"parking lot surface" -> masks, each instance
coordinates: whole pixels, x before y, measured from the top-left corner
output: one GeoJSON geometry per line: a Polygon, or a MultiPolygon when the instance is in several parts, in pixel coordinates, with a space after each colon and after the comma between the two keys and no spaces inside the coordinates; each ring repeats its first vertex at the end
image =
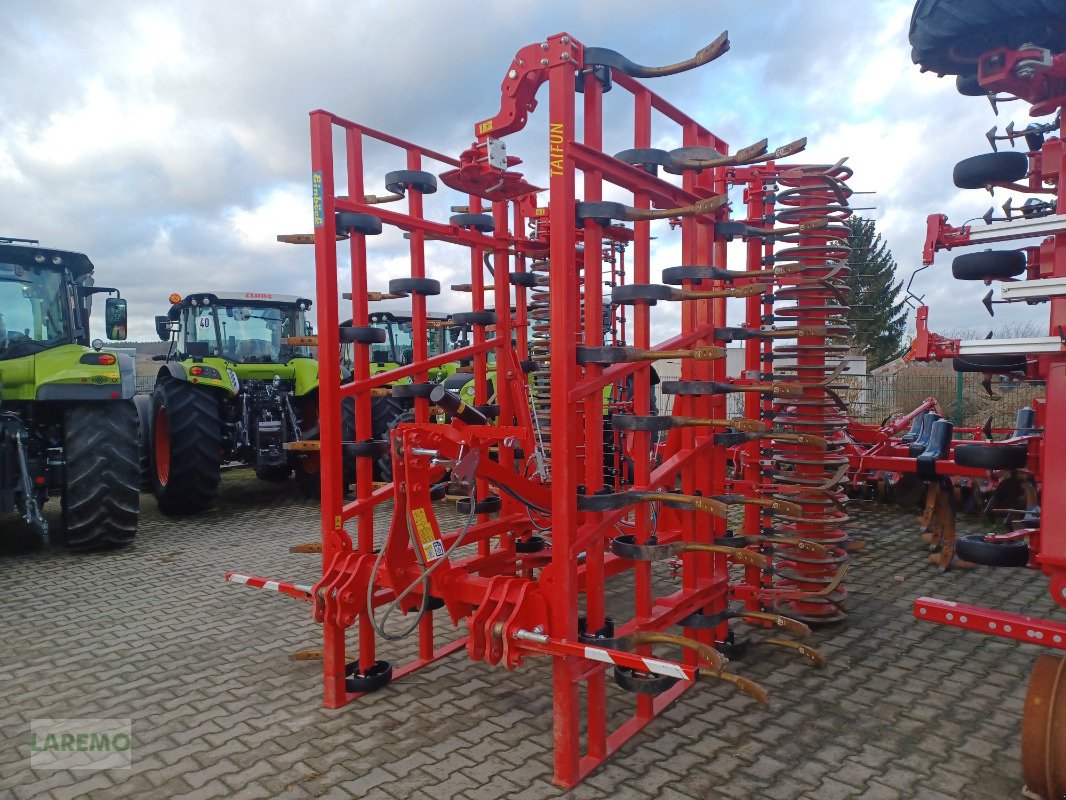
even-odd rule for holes
{"type": "MultiPolygon", "coordinates": [[[[830,658],[827,670],[816,670],[787,651],[757,647],[730,668],[764,685],[772,695],[768,712],[726,686],[697,685],[577,788],[567,793],[551,784],[551,685],[549,660],[532,658],[516,672],[469,661],[461,651],[340,710],[321,709],[321,664],[291,659],[294,651],[321,644],[308,604],[278,594],[224,583],[227,569],[309,584],[318,578],[318,555],[290,555],[289,546],[317,539],[317,505],[302,499],[294,485],[262,483],[246,472],[227,473],[217,508],[196,517],[168,520],[146,494],[137,544],[124,551],[79,555],[41,550],[5,519],[0,568],[3,613],[0,617],[0,798],[366,798],[370,800],[590,798],[814,798],[818,800],[918,798],[1021,798],[1019,751],[1021,708],[1036,648],[914,621],[910,603],[924,594],[1058,617],[1041,576],[1025,570],[977,569],[941,574],[927,563],[913,515],[871,503],[853,504],[851,534],[866,542],[848,577],[848,623],[816,632],[813,642],[830,658]],[[30,766],[30,723],[41,718],[112,718],[132,720],[132,768],[94,772],[33,770],[30,766]]],[[[386,659],[410,652],[411,642],[381,652],[386,659]]],[[[620,706],[631,700],[612,686],[612,696],[620,706]]],[[[973,521],[962,524],[964,533],[983,529],[973,521]]]]}

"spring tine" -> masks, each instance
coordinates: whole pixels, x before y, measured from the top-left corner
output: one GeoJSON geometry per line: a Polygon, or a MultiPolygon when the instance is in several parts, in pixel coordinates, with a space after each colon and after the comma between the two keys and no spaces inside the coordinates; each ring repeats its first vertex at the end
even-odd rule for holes
{"type": "Polygon", "coordinates": [[[619,218],[625,221],[656,220],[676,217],[699,216],[713,213],[728,204],[728,196],[721,195],[701,200],[690,206],[667,209],[640,209],[626,206],[626,215],[619,218]]]}
{"type": "Polygon", "coordinates": [[[406,195],[393,193],[395,194],[381,195],[381,196],[370,194],[364,195],[364,202],[367,204],[380,204],[398,201],[404,199],[406,195]]]}
{"type": "Polygon", "coordinates": [[[739,563],[744,565],[762,570],[767,570],[771,568],[771,563],[768,557],[755,551],[727,546],[692,542],[678,543],[674,545],[677,554],[692,552],[711,552],[729,556],[739,563]]]}
{"type": "Polygon", "coordinates": [[[712,667],[718,674],[729,660],[711,646],[687,637],[663,632],[641,631],[622,638],[634,647],[658,643],[676,645],[686,649],[692,650],[712,667]]]}
{"type": "Polygon", "coordinates": [[[700,679],[710,682],[719,680],[731,683],[742,693],[752,698],[765,708],[769,708],[769,694],[766,689],[754,681],[733,673],[721,672],[714,675],[700,674],[700,679]]]}

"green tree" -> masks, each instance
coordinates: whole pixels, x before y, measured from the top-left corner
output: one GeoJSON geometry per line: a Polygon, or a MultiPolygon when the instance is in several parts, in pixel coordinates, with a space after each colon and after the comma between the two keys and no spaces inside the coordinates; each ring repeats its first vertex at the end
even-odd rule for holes
{"type": "Polygon", "coordinates": [[[849,302],[851,307],[850,321],[857,350],[867,358],[868,369],[873,369],[902,355],[904,348],[903,337],[907,315],[902,290],[902,281],[895,281],[896,262],[877,230],[873,220],[856,216],[849,219],[846,224],[850,230],[847,243],[851,250],[848,260],[851,273],[845,280],[850,290],[849,302]]]}

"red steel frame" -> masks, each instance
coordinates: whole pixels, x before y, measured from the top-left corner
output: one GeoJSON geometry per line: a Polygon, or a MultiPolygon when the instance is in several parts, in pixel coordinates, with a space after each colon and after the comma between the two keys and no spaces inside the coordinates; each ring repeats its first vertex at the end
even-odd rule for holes
{"type": "MultiPolygon", "coordinates": [[[[579,635],[579,602],[584,599],[585,630],[598,632],[607,625],[606,580],[631,573],[634,618],[614,623],[613,636],[657,635],[695,612],[716,614],[734,598],[760,609],[778,599],[804,596],[764,584],[756,568],[740,584],[729,584],[730,554],[706,551],[683,553],[681,586],[662,596],[653,588],[651,562],[619,557],[609,549],[620,521],[629,516],[635,544],[711,543],[728,532],[723,517],[662,506],[654,519],[648,502],[609,512],[578,511],[578,498],[605,488],[603,448],[604,389],[632,380],[631,414],[648,415],[651,404],[650,362],[578,366],[577,347],[602,345],[603,259],[631,247],[626,283],[651,284],[651,223],[637,220],[629,230],[588,220],[578,229],[575,202],[600,200],[608,183],[631,193],[636,209],[677,208],[726,193],[734,179],[723,169],[687,170],[679,186],[603,153],[604,86],[592,74],[582,72],[584,47],[564,33],[521,49],[503,83],[500,113],[475,125],[478,142],[457,160],[318,109],[311,114],[320,369],[322,579],[311,588],[239,575],[232,579],[308,599],[322,628],[325,706],[337,709],[361,695],[347,680],[380,661],[379,637],[371,618],[375,608],[399,602],[401,591],[419,581],[431,597],[440,598],[454,625],[466,618],[469,635],[438,646],[433,609],[417,622],[418,655],[392,672],[394,680],[464,647],[471,658],[514,668],[533,652],[553,657],[555,783],[572,787],[674,701],[717,656],[712,645],[727,641],[728,623],[685,631],[682,663],[654,659],[648,641],[636,642],[633,652],[588,646],[579,635]],[[469,248],[473,311],[484,310],[484,254],[493,258],[495,323],[492,338],[476,325],[472,345],[432,358],[426,351],[426,299],[412,295],[413,362],[372,377],[367,344],[354,344],[354,376],[344,384],[339,373],[337,212],[370,214],[408,234],[412,278],[426,278],[426,239],[469,248]],[[452,168],[477,168],[479,147],[523,128],[539,87],[548,84],[547,146],[550,180],[547,206],[538,208],[534,194],[521,192],[490,202],[495,229],[490,235],[425,218],[420,192],[408,190],[406,213],[361,201],[365,194],[363,148],[368,138],[400,149],[408,170],[424,170],[430,161],[452,168]],[[475,405],[488,401],[484,367],[489,350],[495,350],[499,415],[494,425],[430,424],[428,399],[415,400],[415,422],[400,424],[391,437],[394,482],[375,488],[367,461],[358,459],[353,500],[344,500],[340,408],[343,398],[354,398],[356,443],[372,438],[371,392],[405,377],[423,383],[432,367],[467,357],[475,360],[475,405]],[[529,353],[530,294],[516,284],[513,308],[507,274],[532,270],[546,254],[550,297],[550,483],[527,473],[514,456],[537,448],[522,362],[529,353]],[[429,487],[445,473],[439,459],[476,474],[479,498],[491,484],[501,492],[499,518],[481,515],[462,531],[442,532],[431,505],[429,487]],[[628,718],[609,730],[606,669],[612,663],[679,679],[661,694],[638,693],[628,718]],[[434,561],[431,573],[414,561],[416,540],[443,548],[477,544],[475,553],[434,561]],[[388,499],[394,501],[392,524],[380,553],[374,550],[374,509],[388,499]],[[550,519],[551,548],[530,554],[516,544],[537,532],[534,514],[550,519]],[[358,661],[347,656],[345,630],[357,624],[358,661]],[[337,195],[335,174],[344,169],[347,195],[337,195]],[[530,219],[539,222],[537,237],[521,235],[530,219]],[[344,158],[335,164],[335,146],[342,136],[344,158]],[[354,520],[354,538],[344,527],[354,520]]],[[[739,483],[727,479],[727,448],[715,446],[716,429],[686,427],[671,432],[653,464],[650,432],[627,433],[634,489],[672,491],[709,497],[735,490],[756,498],[765,485],[756,463],[739,483]]],[[[648,305],[639,303],[612,324],[612,342],[632,327],[632,346],[649,351],[714,346],[714,329],[726,326],[726,301],[719,298],[683,300],[680,333],[653,346],[648,305]]],[[[627,74],[611,70],[613,87],[633,97],[633,147],[650,147],[654,114],[675,130],[682,144],[729,152],[725,142],[627,74]]],[[[685,216],[679,223],[683,263],[726,267],[726,241],[715,235],[714,223],[729,217],[725,206],[713,215],[685,216]]],[[[371,272],[365,235],[353,229],[350,238],[352,327],[368,326],[371,272]]],[[[673,414],[708,419],[726,418],[726,395],[679,395],[673,414]]],[[[725,360],[683,360],[681,378],[686,381],[727,381],[725,360]]],[[[771,346],[756,339],[748,345],[747,362],[756,370],[771,346]]],[[[748,327],[758,327],[767,307],[757,298],[748,302],[748,327]]],[[[745,531],[757,535],[764,525],[757,509],[745,513],[745,531]]],[[[749,266],[773,251],[769,241],[749,246],[749,266]]],[[[753,191],[749,216],[759,226],[766,203],[753,191]]],[[[753,394],[744,406],[756,418],[771,407],[753,394]]],[[[686,283],[686,288],[725,288],[722,281],[686,283]]],[[[468,211],[482,211],[482,200],[471,193],[468,211]]]]}

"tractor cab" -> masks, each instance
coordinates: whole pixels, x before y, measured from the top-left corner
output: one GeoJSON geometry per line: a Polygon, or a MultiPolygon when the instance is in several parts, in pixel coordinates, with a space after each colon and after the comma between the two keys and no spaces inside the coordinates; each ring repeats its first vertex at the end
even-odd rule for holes
{"type": "MultiPolygon", "coordinates": [[[[92,294],[104,292],[117,294],[117,290],[93,286],[93,265],[85,254],[31,246],[32,241],[0,238],[0,360],[17,359],[64,345],[90,346],[89,318],[92,294]]],[[[117,297],[107,299],[107,338],[126,339],[126,320],[125,301],[117,297]]]]}
{"type": "Polygon", "coordinates": [[[313,331],[306,314],[312,303],[309,299],[292,296],[250,292],[246,293],[193,293],[184,298],[171,294],[172,307],[166,317],[156,317],[157,331],[162,339],[168,338],[174,329],[180,331],[177,347],[180,357],[218,357],[234,364],[273,364],[286,363],[296,358],[313,358],[312,348],[303,344],[293,344],[290,340],[311,335],[313,331]]]}
{"type": "MultiPolygon", "coordinates": [[[[376,373],[411,363],[413,356],[413,328],[410,316],[398,316],[390,312],[376,312],[369,316],[370,326],[387,331],[387,340],[383,343],[374,345],[371,349],[372,372],[376,373]]],[[[452,349],[451,340],[445,327],[430,327],[427,333],[427,352],[429,357],[437,356],[452,349]]],[[[448,315],[429,311],[427,320],[443,322],[447,321],[448,315]]]]}

